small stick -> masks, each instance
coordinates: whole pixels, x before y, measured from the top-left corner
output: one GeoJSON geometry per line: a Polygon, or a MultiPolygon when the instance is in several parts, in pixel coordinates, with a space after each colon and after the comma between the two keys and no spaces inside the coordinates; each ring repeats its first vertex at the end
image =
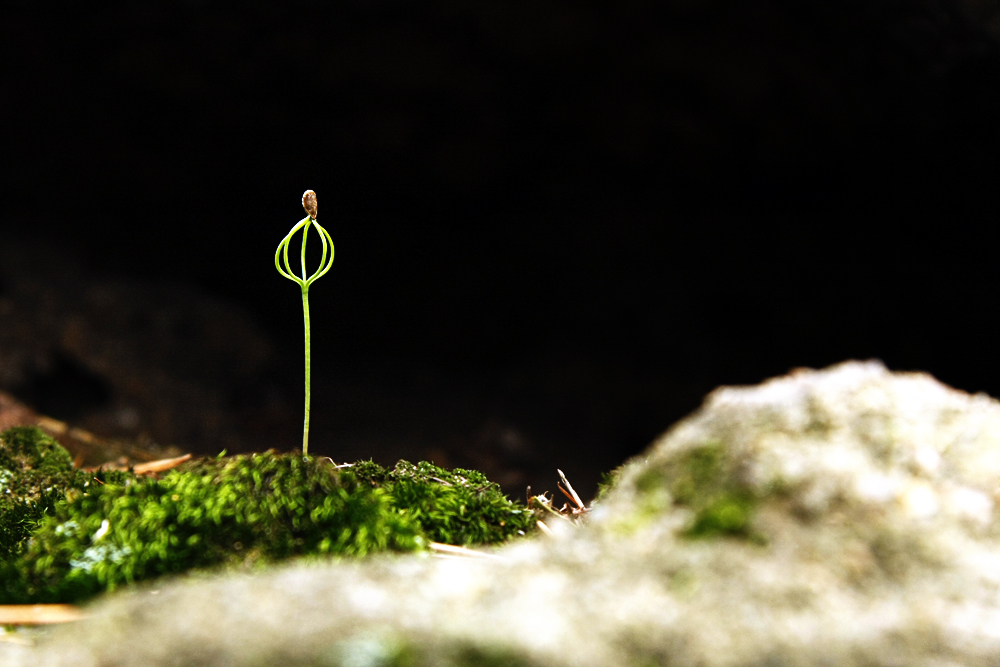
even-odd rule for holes
{"type": "Polygon", "coordinates": [[[136,465],[133,467],[133,471],[138,475],[165,471],[174,468],[182,463],[191,459],[192,455],[190,453],[179,457],[154,461],[136,465]]]}
{"type": "Polygon", "coordinates": [[[569,500],[575,504],[576,500],[574,498],[561,484],[557,482],[557,487],[569,500]]]}
{"type": "Polygon", "coordinates": [[[548,526],[541,520],[537,520],[536,523],[537,527],[545,534],[549,536],[554,536],[554,534],[548,526]]]}
{"type": "MultiPolygon", "coordinates": [[[[165,471],[177,466],[191,458],[191,454],[185,454],[183,456],[169,459],[165,459],[144,463],[138,464],[133,467],[133,472],[139,475],[165,471]]],[[[105,464],[97,466],[85,468],[83,469],[88,472],[95,472],[111,470],[118,471],[124,471],[128,469],[128,465],[105,464]]]]}
{"type": "Polygon", "coordinates": [[[34,605],[0,605],[0,625],[31,625],[65,623],[84,619],[86,616],[79,607],[66,604],[36,604],[34,605]]]}
{"type": "Polygon", "coordinates": [[[503,559],[495,555],[458,546],[439,543],[431,542],[429,546],[434,551],[444,554],[472,558],[483,558],[503,560],[503,559]]]}
{"type": "Polygon", "coordinates": [[[92,434],[84,430],[77,428],[70,428],[67,435],[78,440],[91,445],[96,444],[98,439],[92,434]]]}
{"type": "Polygon", "coordinates": [[[60,421],[44,416],[39,416],[37,419],[37,425],[44,430],[46,430],[59,435],[65,434],[69,429],[68,425],[64,422],[60,421]]]}
{"type": "Polygon", "coordinates": [[[558,474],[568,490],[572,493],[572,499],[580,509],[585,509],[584,505],[582,501],[576,492],[573,488],[562,471],[557,469],[558,474]]]}

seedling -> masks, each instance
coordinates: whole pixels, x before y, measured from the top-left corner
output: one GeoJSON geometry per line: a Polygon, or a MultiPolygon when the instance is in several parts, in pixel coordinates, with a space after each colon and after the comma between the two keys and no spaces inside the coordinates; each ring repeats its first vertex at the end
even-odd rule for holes
{"type": "Polygon", "coordinates": [[[310,420],[310,372],[311,368],[310,345],[310,319],[308,297],[309,286],[331,268],[334,257],[334,248],[332,239],[328,233],[317,221],[317,198],[314,190],[306,190],[302,198],[302,205],[308,215],[296,224],[278,246],[275,255],[275,265],[280,274],[300,285],[301,290],[304,318],[305,342],[305,404],[302,451],[304,456],[308,454],[308,440],[310,420]],[[309,229],[313,224],[319,234],[322,245],[322,254],[319,266],[313,274],[307,277],[306,260],[306,246],[309,229]],[[288,254],[288,247],[292,237],[302,229],[301,254],[301,278],[295,275],[290,266],[288,254]],[[281,262],[283,257],[284,269],[281,262]]]}

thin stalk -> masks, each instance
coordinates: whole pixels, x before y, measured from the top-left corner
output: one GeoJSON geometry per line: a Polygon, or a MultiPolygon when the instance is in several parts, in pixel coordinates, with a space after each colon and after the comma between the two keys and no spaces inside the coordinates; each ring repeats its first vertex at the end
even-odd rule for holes
{"type": "Polygon", "coordinates": [[[311,370],[311,352],[310,321],[308,297],[308,288],[304,285],[301,290],[302,296],[304,319],[305,341],[305,404],[304,419],[302,451],[304,456],[308,456],[308,441],[310,421],[311,370]]]}

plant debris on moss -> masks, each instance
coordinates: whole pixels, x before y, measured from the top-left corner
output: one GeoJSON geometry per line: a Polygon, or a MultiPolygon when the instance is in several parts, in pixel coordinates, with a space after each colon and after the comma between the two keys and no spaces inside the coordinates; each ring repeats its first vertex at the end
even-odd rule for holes
{"type": "Polygon", "coordinates": [[[448,471],[428,463],[412,464],[401,460],[391,471],[369,461],[338,469],[327,460],[272,452],[192,461],[166,473],[162,479],[138,477],[130,473],[88,473],[73,469],[68,453],[36,428],[7,430],[0,437],[0,527],[3,531],[0,556],[0,603],[77,601],[124,584],[194,569],[222,566],[250,567],[296,556],[357,556],[386,551],[408,552],[423,548],[431,541],[462,545],[495,544],[533,529],[535,521],[530,510],[507,499],[497,486],[478,472],[459,469],[448,471]]]}

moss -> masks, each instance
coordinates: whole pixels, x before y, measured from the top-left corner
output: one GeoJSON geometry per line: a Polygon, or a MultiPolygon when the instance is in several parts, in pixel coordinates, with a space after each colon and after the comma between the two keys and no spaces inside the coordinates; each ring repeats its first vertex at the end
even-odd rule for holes
{"type": "Polygon", "coordinates": [[[36,427],[13,427],[0,434],[0,468],[10,471],[22,471],[29,470],[52,474],[71,472],[73,468],[71,455],[53,439],[36,427]]]}
{"type": "Polygon", "coordinates": [[[700,504],[707,496],[715,494],[724,482],[723,455],[721,443],[710,443],[687,451],[680,457],[670,486],[670,490],[676,502],[689,505],[700,504]]]}
{"type": "Polygon", "coordinates": [[[744,537],[751,537],[750,524],[755,503],[752,498],[744,494],[732,493],[724,493],[714,498],[698,511],[694,523],[684,534],[689,537],[703,537],[717,535],[728,535],[744,537]]]}
{"type": "Polygon", "coordinates": [[[600,502],[608,492],[612,490],[618,483],[625,469],[624,464],[609,472],[603,473],[599,482],[596,496],[594,502],[600,502]]]}
{"type": "Polygon", "coordinates": [[[295,556],[362,556],[374,552],[419,550],[430,540],[459,544],[496,543],[531,530],[535,522],[529,510],[510,501],[479,472],[456,469],[451,472],[426,463],[415,465],[402,461],[390,471],[368,461],[340,471],[324,460],[272,452],[194,461],[166,474],[162,479],[139,478],[129,473],[84,473],[65,466],[69,459],[42,441],[37,444],[48,454],[34,458],[27,440],[45,438],[39,432],[7,439],[21,444],[3,460],[22,460],[43,470],[45,457],[53,454],[61,464],[57,472],[42,473],[27,467],[9,475],[23,494],[0,515],[0,520],[16,528],[0,561],[0,603],[77,601],[128,583],[207,567],[251,567],[295,556]]]}
{"type": "Polygon", "coordinates": [[[521,652],[496,643],[474,644],[466,641],[448,642],[437,644],[408,640],[395,636],[361,635],[334,644],[329,652],[317,663],[315,667],[335,665],[380,665],[384,667],[420,667],[426,665],[433,665],[441,667],[526,667],[537,664],[521,652]]]}
{"type": "Polygon", "coordinates": [[[457,667],[528,667],[536,663],[512,648],[497,645],[493,646],[467,646],[457,651],[452,663],[457,667]]]}
{"type": "Polygon", "coordinates": [[[733,481],[733,472],[724,452],[722,443],[711,442],[680,453],[673,461],[660,468],[650,468],[638,476],[635,483],[638,494],[637,520],[646,521],[660,513],[672,504],[689,508],[694,512],[693,523],[682,533],[685,537],[694,538],[726,535],[746,538],[758,543],[766,543],[766,538],[752,530],[752,518],[758,499],[733,481]]]}
{"type": "Polygon", "coordinates": [[[31,532],[45,515],[50,513],[71,489],[83,490],[93,483],[113,481],[122,477],[121,473],[109,472],[96,475],[73,469],[71,455],[53,439],[36,427],[14,427],[0,433],[0,561],[8,560],[22,550],[31,532]]]}
{"type": "Polygon", "coordinates": [[[131,582],[192,569],[223,565],[250,566],[302,554],[362,555],[383,550],[416,550],[420,545],[420,527],[392,509],[387,495],[330,466],[294,455],[267,454],[204,460],[157,480],[129,478],[122,484],[93,485],[84,492],[72,491],[37,526],[24,552],[6,565],[0,596],[10,601],[73,601],[131,582]]]}
{"type": "Polygon", "coordinates": [[[370,462],[355,464],[351,470],[360,478],[388,492],[397,511],[419,523],[425,534],[432,541],[458,545],[496,544],[515,536],[525,534],[534,529],[535,519],[529,509],[514,503],[505,496],[498,485],[490,481],[480,472],[458,468],[449,471],[427,462],[415,464],[400,460],[392,470],[385,470],[370,462]]]}

